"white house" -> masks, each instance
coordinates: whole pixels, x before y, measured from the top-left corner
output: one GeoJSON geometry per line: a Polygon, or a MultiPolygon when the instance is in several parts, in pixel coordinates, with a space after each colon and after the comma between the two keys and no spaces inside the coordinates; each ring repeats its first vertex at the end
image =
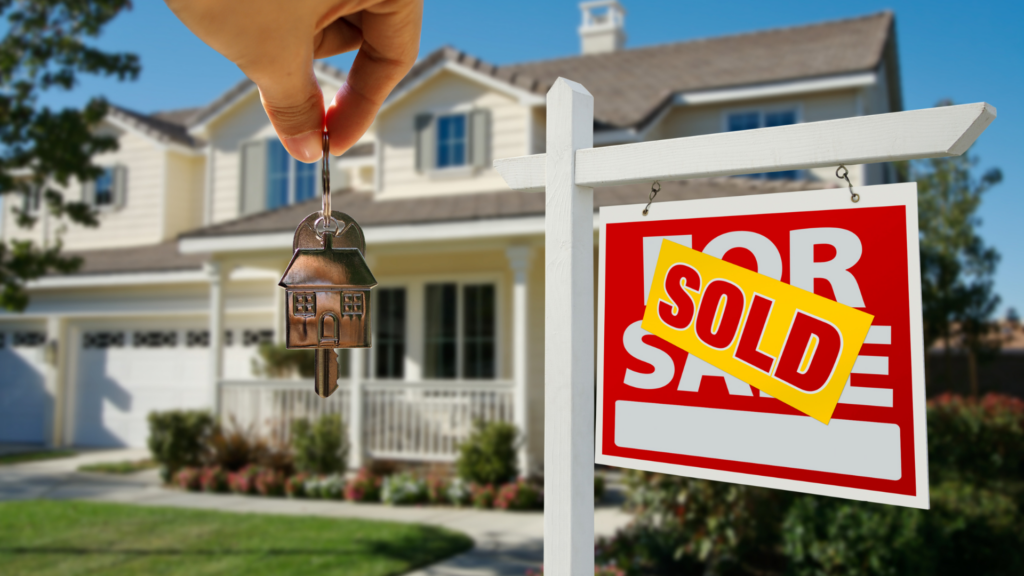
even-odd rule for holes
{"type": "MultiPolygon", "coordinates": [[[[343,356],[341,389],[326,402],[314,396],[311,382],[261,380],[250,367],[257,343],[282,339],[284,299],[277,282],[290,257],[294,226],[320,207],[318,166],[294,162],[277,141],[252,82],[243,81],[203,108],[148,114],[113,108],[102,129],[118,135],[121,148],[96,159],[110,170],[101,180],[71,187],[100,210],[101,227],[88,230],[44,215],[33,230],[19,229],[6,208],[3,236],[51,243],[59,236],[85,259],[78,274],[48,277],[31,285],[31,304],[23,314],[0,314],[0,440],[88,446],[144,445],[149,411],[176,408],[214,408],[221,414],[278,434],[292,417],[329,410],[345,413],[355,445],[354,458],[449,460],[475,418],[515,421],[525,438],[523,457],[532,470],[543,465],[543,193],[509,191],[491,165],[494,159],[545,151],[545,92],[558,76],[581,82],[595,97],[595,144],[606,145],[899,111],[901,98],[893,15],[887,12],[846,20],[626,50],[624,11],[615,0],[582,4],[581,55],[498,67],[447,46],[425,55],[393,92],[364,140],[332,163],[333,207],[354,217],[366,232],[368,262],[375,276],[373,349],[343,356]]],[[[833,168],[664,184],[656,201],[767,193],[837,185],[833,168]]],[[[646,202],[648,185],[595,190],[595,206],[646,202]]],[[[851,166],[853,185],[891,182],[896,178],[890,165],[851,166]]],[[[327,99],[341,86],[345,73],[318,63],[315,70],[327,99]]]]}

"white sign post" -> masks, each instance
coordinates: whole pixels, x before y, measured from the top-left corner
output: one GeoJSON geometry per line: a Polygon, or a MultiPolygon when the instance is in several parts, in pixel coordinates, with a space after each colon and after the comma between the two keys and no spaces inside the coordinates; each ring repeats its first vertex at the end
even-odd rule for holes
{"type": "Polygon", "coordinates": [[[546,190],[545,261],[545,510],[544,567],[552,576],[591,576],[594,572],[593,468],[594,462],[594,242],[593,187],[732,175],[961,155],[997,116],[994,107],[981,103],[718,134],[593,148],[593,98],[582,85],[559,77],[547,94],[547,154],[499,160],[494,165],[513,190],[546,190]]]}

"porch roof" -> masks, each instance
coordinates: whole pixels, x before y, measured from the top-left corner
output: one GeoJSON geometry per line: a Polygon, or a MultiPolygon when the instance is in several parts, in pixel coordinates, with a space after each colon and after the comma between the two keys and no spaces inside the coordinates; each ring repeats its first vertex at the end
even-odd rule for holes
{"type": "MultiPolygon", "coordinates": [[[[343,191],[332,194],[332,209],[351,215],[363,228],[409,224],[425,224],[496,220],[534,216],[543,216],[545,208],[544,192],[505,191],[381,200],[375,199],[373,194],[343,191]]],[[[816,189],[836,185],[806,180],[764,180],[744,178],[715,178],[711,179],[663,182],[656,202],[759,194],[816,189]]],[[[181,236],[181,240],[267,234],[290,233],[304,217],[320,209],[319,198],[186,233],[181,236]]],[[[627,185],[594,189],[594,210],[604,206],[645,203],[650,189],[645,185],[627,185]]]]}

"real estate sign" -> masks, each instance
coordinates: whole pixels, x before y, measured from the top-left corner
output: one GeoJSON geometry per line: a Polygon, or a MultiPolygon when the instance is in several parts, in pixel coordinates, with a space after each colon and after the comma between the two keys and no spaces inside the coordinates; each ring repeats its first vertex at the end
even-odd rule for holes
{"type": "Polygon", "coordinates": [[[839,189],[654,204],[646,218],[640,205],[601,208],[598,307],[598,371],[596,461],[603,464],[914,507],[928,508],[924,370],[915,183],[858,188],[861,202],[853,203],[847,190],[839,189]]]}

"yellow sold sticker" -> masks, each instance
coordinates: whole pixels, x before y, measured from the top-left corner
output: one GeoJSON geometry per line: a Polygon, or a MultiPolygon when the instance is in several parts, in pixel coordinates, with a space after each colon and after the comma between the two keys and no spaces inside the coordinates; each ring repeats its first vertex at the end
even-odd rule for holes
{"type": "Polygon", "coordinates": [[[642,328],[818,420],[828,425],[873,319],[872,315],[664,239],[644,315],[642,328]]]}

